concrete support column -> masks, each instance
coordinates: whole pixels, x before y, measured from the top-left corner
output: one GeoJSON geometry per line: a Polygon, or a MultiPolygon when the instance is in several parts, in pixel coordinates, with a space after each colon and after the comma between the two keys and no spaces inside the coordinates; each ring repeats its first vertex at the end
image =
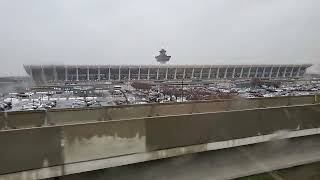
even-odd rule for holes
{"type": "Polygon", "coordinates": [[[266,67],[264,67],[263,70],[262,76],[260,77],[264,78],[265,74],[266,67]]]}
{"type": "Polygon", "coordinates": [[[130,82],[131,78],[131,68],[129,66],[128,73],[128,79],[130,82]]]}
{"type": "Polygon", "coordinates": [[[183,79],[185,79],[185,75],[186,69],[184,67],[183,75],[183,79]]]}
{"type": "Polygon", "coordinates": [[[273,66],[272,66],[269,73],[269,78],[273,77],[272,76],[273,70],[273,66]]]}
{"type": "Polygon", "coordinates": [[[177,77],[177,68],[175,68],[174,79],[178,78],[177,77]]]}
{"type": "Polygon", "coordinates": [[[98,75],[97,73],[98,77],[98,81],[100,81],[101,80],[100,75],[101,74],[100,70],[100,66],[98,66],[98,75]]]}
{"type": "Polygon", "coordinates": [[[148,70],[147,74],[148,72],[147,77],[148,81],[150,78],[150,68],[149,66],[148,70]]]}
{"type": "Polygon", "coordinates": [[[41,66],[41,71],[42,81],[44,82],[48,81],[46,79],[46,77],[43,66],[41,66]]]}
{"type": "Polygon", "coordinates": [[[167,67],[166,72],[165,78],[167,81],[168,77],[168,69],[167,67]]]}
{"type": "Polygon", "coordinates": [[[254,77],[257,78],[259,67],[257,67],[256,70],[254,77]]]}
{"type": "Polygon", "coordinates": [[[76,69],[76,81],[79,81],[79,71],[77,66],[76,69]]]}
{"type": "Polygon", "coordinates": [[[58,81],[58,78],[57,75],[58,77],[57,73],[56,66],[53,66],[54,80],[55,82],[58,81]]]}
{"type": "Polygon", "coordinates": [[[301,66],[299,66],[298,71],[296,77],[300,77],[301,66]]]}
{"type": "Polygon", "coordinates": [[[211,72],[212,68],[211,67],[209,68],[208,79],[212,78],[211,77],[211,72]]]}
{"type": "Polygon", "coordinates": [[[284,79],[286,77],[287,67],[286,65],[284,72],[282,76],[284,79]]]}
{"type": "Polygon", "coordinates": [[[243,76],[243,72],[244,68],[242,66],[241,70],[239,79],[240,78],[244,77],[243,76]]]}
{"type": "Polygon", "coordinates": [[[90,79],[90,71],[88,65],[87,67],[87,81],[91,80],[90,79]]]}
{"type": "Polygon", "coordinates": [[[291,72],[290,73],[290,77],[293,77],[294,67],[293,65],[291,72]]]}
{"type": "Polygon", "coordinates": [[[251,66],[250,66],[248,71],[247,78],[249,78],[251,73],[251,66]]]}
{"type": "Polygon", "coordinates": [[[276,76],[277,79],[279,76],[279,74],[281,66],[279,66],[278,69],[276,76]]]}
{"type": "Polygon", "coordinates": [[[224,75],[224,79],[228,78],[227,77],[228,66],[225,70],[224,75]]]}
{"type": "Polygon", "coordinates": [[[232,78],[235,78],[235,75],[236,67],[233,68],[232,78]]]}
{"type": "Polygon", "coordinates": [[[200,72],[200,79],[202,79],[203,67],[200,72]]]}
{"type": "Polygon", "coordinates": [[[69,67],[65,66],[65,81],[68,81],[68,68],[69,67]]]}
{"type": "Polygon", "coordinates": [[[121,67],[119,65],[119,68],[118,73],[119,71],[118,78],[119,82],[121,79],[121,67]]]}
{"type": "Polygon", "coordinates": [[[138,72],[138,80],[140,80],[141,68],[142,67],[139,67],[138,72]]]}
{"type": "Polygon", "coordinates": [[[217,69],[216,79],[219,79],[219,76],[220,68],[217,69]]]}
{"type": "Polygon", "coordinates": [[[194,67],[192,70],[191,79],[195,78],[194,77],[194,67]]]}
{"type": "Polygon", "coordinates": [[[108,71],[109,69],[108,74],[108,80],[111,81],[111,68],[109,66],[108,71]]]}
{"type": "Polygon", "coordinates": [[[159,68],[161,67],[158,67],[156,77],[157,81],[159,78],[159,68]]]}
{"type": "Polygon", "coordinates": [[[30,65],[29,67],[31,80],[33,81],[33,74],[32,67],[30,65]]]}

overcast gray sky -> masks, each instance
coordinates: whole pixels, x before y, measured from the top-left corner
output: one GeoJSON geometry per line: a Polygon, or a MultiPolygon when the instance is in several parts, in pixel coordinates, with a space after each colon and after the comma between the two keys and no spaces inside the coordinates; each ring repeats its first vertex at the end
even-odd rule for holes
{"type": "Polygon", "coordinates": [[[320,0],[0,0],[0,75],[24,75],[23,64],[156,64],[154,57],[160,48],[165,48],[172,57],[170,64],[202,64],[285,63],[319,63],[320,51],[320,19],[320,0]]]}

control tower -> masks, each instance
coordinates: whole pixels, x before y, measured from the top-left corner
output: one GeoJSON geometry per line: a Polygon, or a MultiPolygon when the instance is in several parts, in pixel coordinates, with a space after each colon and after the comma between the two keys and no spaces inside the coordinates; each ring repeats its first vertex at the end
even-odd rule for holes
{"type": "Polygon", "coordinates": [[[160,62],[160,64],[164,64],[168,62],[170,60],[171,56],[169,56],[166,54],[166,50],[164,49],[162,49],[159,51],[160,53],[161,54],[155,57],[158,62],[160,62]]]}

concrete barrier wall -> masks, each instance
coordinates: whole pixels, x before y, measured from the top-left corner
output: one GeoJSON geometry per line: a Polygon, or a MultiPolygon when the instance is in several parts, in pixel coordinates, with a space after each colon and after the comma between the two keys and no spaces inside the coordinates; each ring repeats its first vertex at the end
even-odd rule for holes
{"type": "Polygon", "coordinates": [[[52,126],[26,129],[10,130],[0,131],[0,140],[1,144],[0,153],[0,162],[8,162],[6,163],[0,163],[0,174],[9,173],[31,169],[85,161],[153,151],[164,149],[208,143],[270,134],[282,130],[299,130],[320,127],[320,105],[308,105],[304,106],[297,106],[236,111],[196,114],[183,115],[179,116],[156,117],[152,117],[137,119],[108,121],[82,124],[77,124],[61,126],[52,126]]]}
{"type": "Polygon", "coordinates": [[[0,153],[0,174],[2,174],[58,165],[69,163],[116,156],[127,154],[146,152],[145,141],[145,129],[144,120],[132,120],[130,121],[113,121],[106,123],[98,123],[80,124],[69,126],[57,126],[37,128],[2,131],[0,133],[0,140],[1,144],[0,153]]]}
{"type": "Polygon", "coordinates": [[[5,113],[1,113],[3,114],[0,114],[0,130],[4,129],[5,127],[5,113]]]}
{"type": "MultiPolygon", "coordinates": [[[[47,124],[50,125],[56,125],[73,124],[87,122],[107,121],[112,120],[138,118],[172,115],[212,112],[235,110],[252,109],[256,108],[271,107],[305,104],[314,104],[316,99],[314,96],[300,96],[298,97],[283,97],[265,98],[245,99],[225,100],[205,101],[195,102],[173,103],[154,104],[134,105],[111,106],[95,108],[64,109],[53,109],[46,112],[36,112],[32,111],[27,112],[23,111],[19,112],[9,112],[6,120],[9,128],[20,128],[35,127],[47,124]]],[[[1,128],[1,121],[0,126],[1,128]]]]}
{"type": "Polygon", "coordinates": [[[315,103],[320,103],[320,94],[316,95],[315,96],[315,103]]]}
{"type": "Polygon", "coordinates": [[[151,105],[142,105],[134,106],[131,105],[127,106],[118,106],[106,107],[106,119],[109,120],[128,119],[132,118],[136,118],[152,116],[152,110],[153,106],[151,105]]]}
{"type": "Polygon", "coordinates": [[[207,101],[209,102],[196,103],[192,104],[192,108],[191,113],[183,113],[186,114],[197,113],[214,112],[230,110],[232,108],[230,108],[234,101],[226,100],[228,101],[219,101],[213,102],[207,101]]]}
{"type": "Polygon", "coordinates": [[[16,129],[34,127],[38,127],[42,126],[46,123],[45,114],[43,111],[33,111],[27,112],[20,111],[16,112],[7,112],[6,118],[5,119],[7,126],[7,128],[12,129],[16,129]]]}
{"type": "Polygon", "coordinates": [[[107,123],[97,123],[83,124],[68,126],[60,127],[64,133],[63,137],[64,141],[64,151],[65,163],[70,163],[74,162],[90,160],[95,159],[99,159],[105,157],[113,157],[128,154],[139,153],[146,152],[146,146],[145,142],[146,137],[145,130],[145,119],[136,119],[138,120],[111,121],[107,123]]]}
{"type": "Polygon", "coordinates": [[[290,105],[303,104],[310,104],[310,102],[317,103],[315,100],[315,96],[302,96],[300,97],[296,97],[288,98],[289,103],[288,101],[289,106],[290,105]]]}
{"type": "Polygon", "coordinates": [[[52,128],[38,128],[18,130],[4,131],[0,131],[0,140],[1,144],[0,151],[0,174],[19,171],[26,170],[34,169],[43,167],[62,164],[64,163],[63,156],[63,148],[61,145],[61,139],[62,135],[61,133],[61,129],[56,127],[52,128]]]}
{"type": "Polygon", "coordinates": [[[70,109],[66,111],[61,110],[57,111],[48,111],[46,112],[47,120],[49,125],[55,125],[72,124],[88,122],[91,122],[104,121],[106,116],[105,109],[103,108],[96,108],[94,109],[70,109]]]}
{"type": "Polygon", "coordinates": [[[79,122],[107,121],[110,120],[126,119],[148,117],[172,115],[186,114],[210,112],[226,111],[231,110],[236,110],[251,109],[265,107],[272,107],[293,105],[306,104],[313,104],[315,100],[314,96],[302,96],[300,97],[287,97],[265,98],[248,99],[226,100],[207,101],[197,102],[173,103],[154,104],[134,105],[111,106],[99,108],[76,109],[58,110],[51,110],[47,113],[51,116],[47,119],[50,119],[50,123],[55,124],[71,124],[79,122]],[[73,115],[70,115],[69,111],[71,111],[73,115]],[[80,117],[78,118],[72,118],[74,117],[80,117]]]}
{"type": "Polygon", "coordinates": [[[226,110],[237,110],[250,109],[259,108],[263,105],[260,104],[262,103],[261,99],[242,99],[240,100],[232,101],[230,104],[229,108],[226,110]]]}
{"type": "MultiPolygon", "coordinates": [[[[291,99],[295,99],[295,97],[280,98],[278,97],[276,98],[259,98],[260,101],[262,101],[260,104],[261,107],[271,107],[284,106],[288,106],[291,99]]],[[[297,101],[297,104],[305,104],[302,100],[302,102],[297,101]]],[[[313,102],[313,100],[309,101],[312,102],[313,102]]],[[[311,104],[310,102],[309,104],[311,104]]]]}
{"type": "Polygon", "coordinates": [[[177,147],[219,141],[224,141],[228,140],[268,134],[273,133],[279,130],[296,130],[320,127],[320,121],[319,117],[320,113],[320,105],[313,105],[309,106],[297,106],[281,108],[273,108],[238,111],[223,112],[189,115],[175,116],[154,118],[146,120],[147,140],[147,146],[150,151],[177,147]]]}

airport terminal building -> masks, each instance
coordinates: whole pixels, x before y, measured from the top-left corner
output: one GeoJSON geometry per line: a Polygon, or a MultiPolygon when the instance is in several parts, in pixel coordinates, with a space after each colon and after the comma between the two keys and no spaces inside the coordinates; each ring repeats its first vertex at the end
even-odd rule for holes
{"type": "Polygon", "coordinates": [[[176,80],[208,80],[231,79],[241,79],[260,78],[271,79],[294,78],[298,78],[303,77],[307,68],[313,64],[297,64],[265,65],[174,65],[162,64],[160,65],[24,65],[24,69],[33,80],[33,81],[38,83],[49,82],[63,82],[86,81],[120,81],[143,80],[155,81],[176,80]]]}

